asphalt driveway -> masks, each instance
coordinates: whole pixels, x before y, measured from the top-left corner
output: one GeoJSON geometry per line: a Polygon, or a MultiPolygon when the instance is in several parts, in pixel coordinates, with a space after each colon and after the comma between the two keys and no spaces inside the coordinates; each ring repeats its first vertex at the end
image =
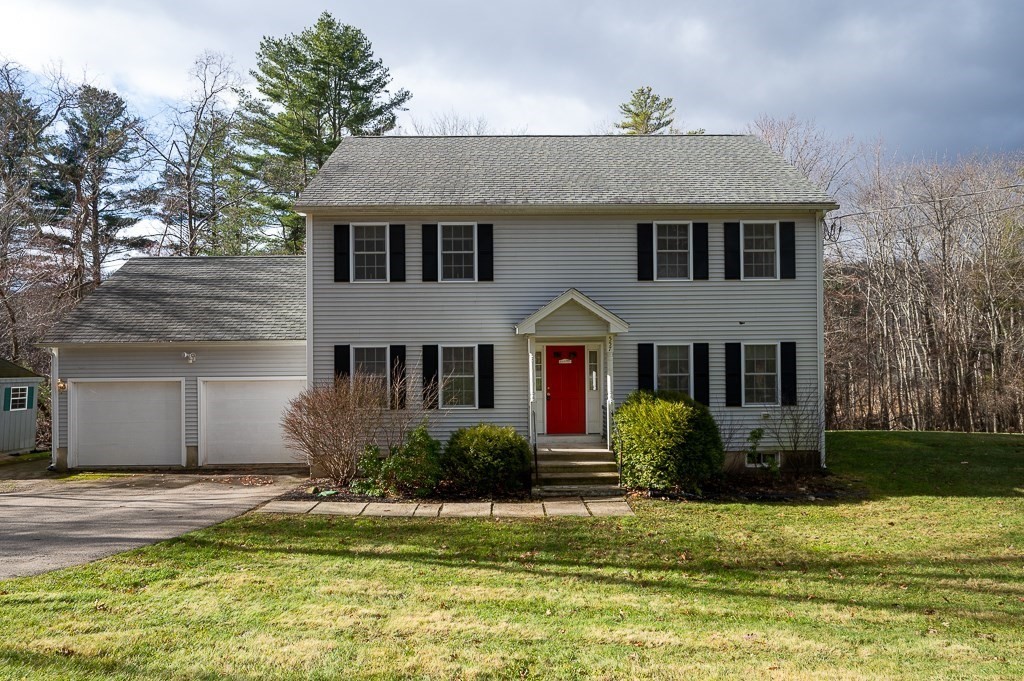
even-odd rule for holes
{"type": "Polygon", "coordinates": [[[296,476],[241,475],[141,474],[93,479],[83,475],[60,481],[44,473],[47,461],[3,466],[0,470],[0,579],[37,574],[60,568],[82,564],[113,554],[180,535],[239,515],[283,493],[303,479],[296,476]]]}

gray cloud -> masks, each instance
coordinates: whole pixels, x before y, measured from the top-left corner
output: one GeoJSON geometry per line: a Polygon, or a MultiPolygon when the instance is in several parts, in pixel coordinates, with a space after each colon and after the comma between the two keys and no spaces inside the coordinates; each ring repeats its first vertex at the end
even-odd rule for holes
{"type": "MultiPolygon", "coordinates": [[[[443,109],[487,117],[497,128],[525,128],[531,132],[590,132],[599,122],[615,119],[618,104],[637,86],[650,83],[660,94],[673,96],[685,126],[734,133],[761,113],[810,119],[837,135],[853,134],[864,141],[880,137],[906,157],[1017,150],[1024,146],[1024,78],[1018,33],[1024,22],[1024,4],[1015,2],[897,1],[863,0],[859,3],[787,2],[565,2],[529,0],[506,3],[468,2],[318,3],[305,0],[228,7],[197,0],[160,1],[166,31],[190,35],[201,29],[211,48],[231,53],[242,68],[251,68],[261,36],[295,32],[312,23],[323,9],[364,30],[400,85],[414,92],[408,115],[424,119],[443,109]]],[[[141,16],[154,11],[149,3],[107,2],[102,6],[141,16]]],[[[93,70],[120,67],[95,63],[93,70]]],[[[175,55],[185,63],[195,55],[175,55]]],[[[194,45],[194,34],[182,44],[194,45]]]]}

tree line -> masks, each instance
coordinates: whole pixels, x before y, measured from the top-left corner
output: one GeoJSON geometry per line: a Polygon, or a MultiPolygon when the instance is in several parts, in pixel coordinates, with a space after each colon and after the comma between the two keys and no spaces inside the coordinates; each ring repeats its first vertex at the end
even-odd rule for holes
{"type": "Polygon", "coordinates": [[[829,428],[1024,432],[1024,241],[1024,162],[1019,154],[981,154],[964,158],[903,160],[887,155],[882,145],[868,146],[826,135],[814,125],[794,119],[762,118],[750,127],[822,187],[837,197],[842,207],[826,218],[824,277],[825,311],[826,422],[829,428]]]}

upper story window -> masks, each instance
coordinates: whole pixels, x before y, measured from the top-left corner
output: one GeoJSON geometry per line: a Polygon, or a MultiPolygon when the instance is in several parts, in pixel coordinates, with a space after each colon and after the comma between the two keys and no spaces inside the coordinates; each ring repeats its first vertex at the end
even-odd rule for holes
{"type": "Polygon", "coordinates": [[[28,386],[16,386],[11,388],[11,392],[10,411],[19,411],[28,409],[28,386]]]}
{"type": "Polygon", "coordinates": [[[441,224],[440,229],[441,251],[441,281],[474,281],[476,277],[476,224],[441,224]]]}
{"type": "Polygon", "coordinates": [[[690,366],[690,345],[658,345],[656,349],[657,357],[656,389],[685,393],[689,395],[691,393],[690,386],[691,371],[690,366]]]}
{"type": "Polygon", "coordinates": [[[774,279],[778,277],[778,223],[742,223],[742,265],[743,279],[774,279]]]}
{"type": "Polygon", "coordinates": [[[744,344],[743,349],[743,393],[745,405],[773,405],[778,403],[778,344],[744,344]]]}
{"type": "Polygon", "coordinates": [[[353,281],[388,281],[387,225],[379,224],[357,225],[352,226],[353,281]]]}
{"type": "Polygon", "coordinates": [[[671,279],[688,279],[690,275],[690,223],[657,223],[655,226],[656,278],[660,280],[671,279]]]}
{"type": "Polygon", "coordinates": [[[476,379],[477,375],[476,366],[476,348],[472,346],[446,346],[441,349],[442,371],[443,378],[440,388],[441,393],[440,400],[441,405],[445,407],[476,407],[476,379]]]}

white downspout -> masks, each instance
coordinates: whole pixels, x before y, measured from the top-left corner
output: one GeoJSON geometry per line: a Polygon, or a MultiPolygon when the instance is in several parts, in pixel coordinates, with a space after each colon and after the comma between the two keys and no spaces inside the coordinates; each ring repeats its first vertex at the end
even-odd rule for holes
{"type": "Polygon", "coordinates": [[[59,377],[59,349],[51,346],[50,350],[52,355],[50,380],[51,386],[51,466],[56,466],[56,454],[57,450],[60,445],[59,438],[60,411],[59,408],[59,391],[58,387],[59,377]]]}

